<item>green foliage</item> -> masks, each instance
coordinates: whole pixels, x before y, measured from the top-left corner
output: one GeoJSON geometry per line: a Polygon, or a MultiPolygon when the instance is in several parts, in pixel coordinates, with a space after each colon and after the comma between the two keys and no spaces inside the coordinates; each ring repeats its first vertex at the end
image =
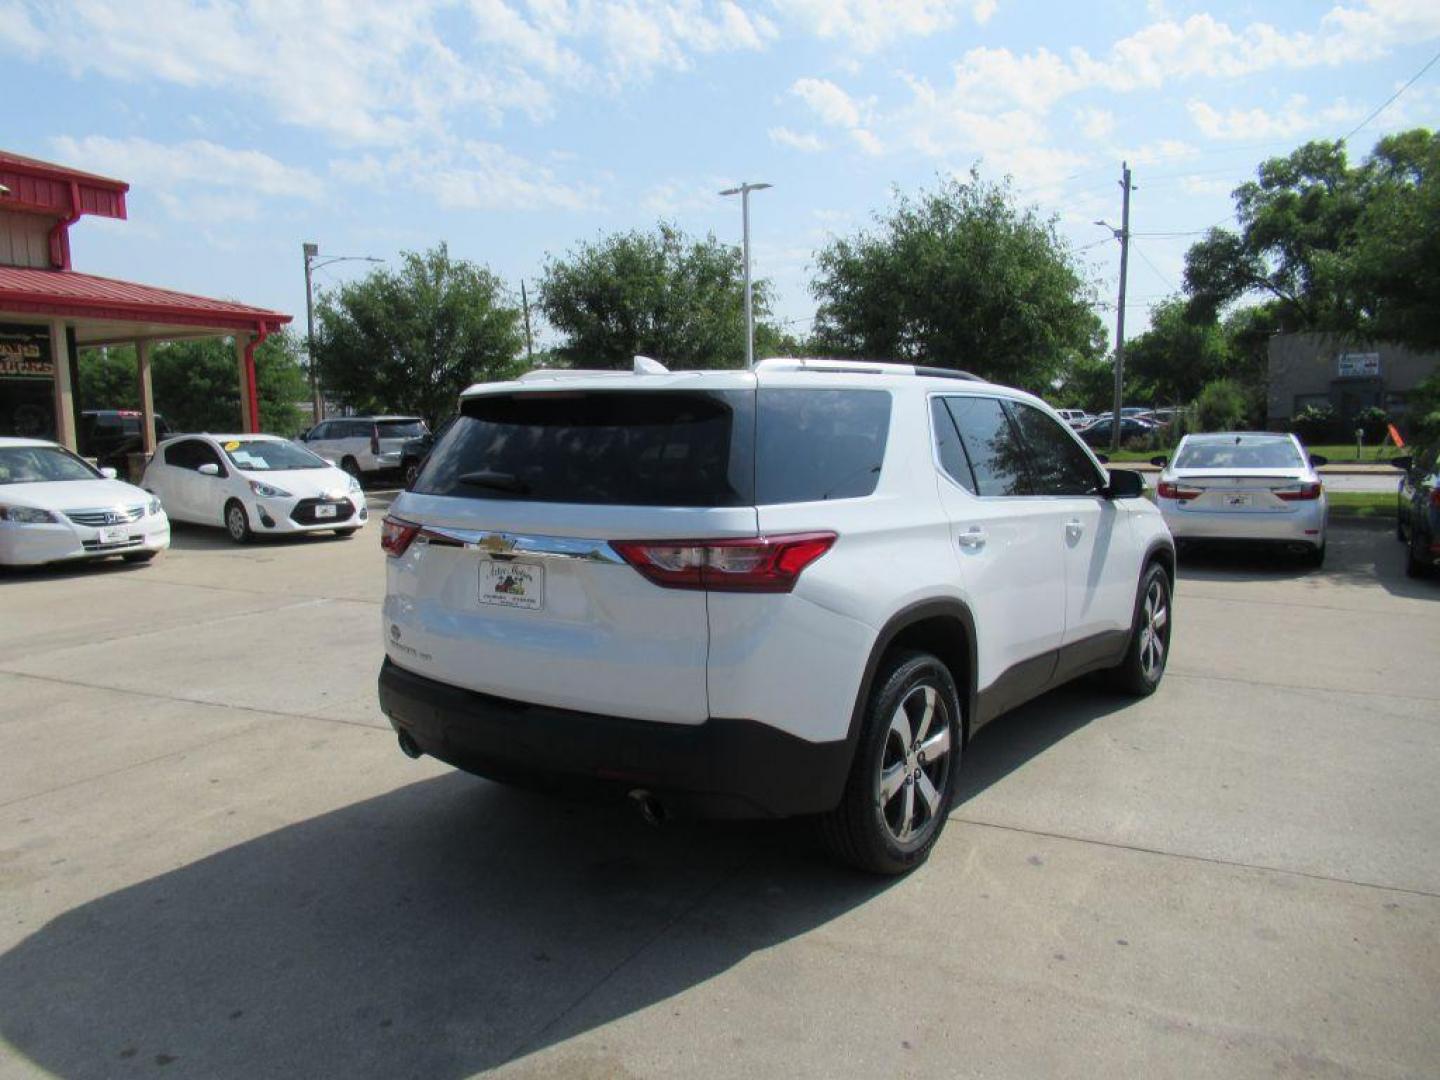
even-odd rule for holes
{"type": "MultiPolygon", "coordinates": [[[[550,325],[564,336],[564,343],[555,350],[568,366],[587,368],[630,369],[635,355],[651,356],[673,369],[744,367],[745,357],[743,262],[740,250],[717,241],[713,235],[697,241],[662,221],[653,232],[615,233],[577,247],[561,259],[548,258],[538,292],[538,304],[550,325]]],[[[770,288],[764,280],[752,283],[757,357],[771,353],[781,336],[764,323],[770,312],[770,288]]]]}
{"type": "Polygon", "coordinates": [[[1333,406],[1327,403],[1323,405],[1307,405],[1293,416],[1291,425],[1294,432],[1306,445],[1315,445],[1338,436],[1339,421],[1333,406]]]}
{"type": "Polygon", "coordinates": [[[1229,431],[1245,428],[1250,404],[1243,386],[1230,379],[1217,379],[1205,385],[1198,393],[1193,410],[1195,428],[1199,431],[1229,431]]]}
{"type": "MultiPolygon", "coordinates": [[[[151,352],[153,396],[156,411],[163,415],[175,431],[239,431],[241,419],[239,373],[232,339],[207,338],[158,343],[151,352]]],[[[306,380],[299,362],[297,345],[292,334],[283,332],[272,335],[255,349],[256,378],[262,431],[293,437],[303,424],[303,414],[299,406],[308,396],[306,380]]],[[[81,409],[139,408],[137,362],[133,346],[81,350],[79,362],[81,409]]]]}
{"type": "Polygon", "coordinates": [[[1151,328],[1125,345],[1127,398],[1156,404],[1190,402],[1208,382],[1230,375],[1232,364],[1231,340],[1219,323],[1211,319],[1192,320],[1183,299],[1171,298],[1151,307],[1151,328]]]}
{"type": "Polygon", "coordinates": [[[459,393],[474,382],[508,378],[520,371],[524,341],[521,312],[499,278],[483,267],[450,257],[444,244],[423,253],[405,252],[398,272],[382,269],[321,295],[317,310],[315,361],[325,395],[362,413],[414,412],[436,423],[454,411],[459,393]]]}
{"type": "Polygon", "coordinates": [[[877,216],[875,230],[832,241],[816,255],[818,274],[811,287],[818,302],[816,343],[832,355],[867,357],[966,369],[1008,383],[1046,391],[1078,362],[1103,354],[1103,328],[1091,309],[1091,292],[1067,247],[1056,233],[1054,219],[1043,219],[1032,209],[1017,209],[1009,186],[986,184],[973,171],[968,182],[950,180],[913,198],[900,195],[888,216],[877,216]]]}
{"type": "Polygon", "coordinates": [[[1424,446],[1440,444],[1440,371],[1437,371],[1411,391],[1408,399],[1407,422],[1412,441],[1424,446]]]}
{"type": "Polygon", "coordinates": [[[1359,411],[1354,418],[1354,424],[1363,431],[1363,440],[1368,443],[1377,442],[1386,437],[1391,416],[1383,408],[1376,406],[1369,406],[1359,411]]]}
{"type": "Polygon", "coordinates": [[[1075,358],[1064,371],[1058,385],[1046,398],[1060,408],[1081,408],[1093,414],[1108,410],[1113,406],[1114,370],[1111,358],[1105,355],[1081,356],[1075,358]]]}
{"type": "Polygon", "coordinates": [[[1260,165],[1257,178],[1234,191],[1238,230],[1213,229],[1187,253],[1185,279],[1192,320],[1203,321],[1245,297],[1259,297],[1272,330],[1336,332],[1358,340],[1391,340],[1421,351],[1440,347],[1440,251],[1440,136],[1419,129],[1384,138],[1365,162],[1351,167],[1342,142],[1313,142],[1260,165]]]}

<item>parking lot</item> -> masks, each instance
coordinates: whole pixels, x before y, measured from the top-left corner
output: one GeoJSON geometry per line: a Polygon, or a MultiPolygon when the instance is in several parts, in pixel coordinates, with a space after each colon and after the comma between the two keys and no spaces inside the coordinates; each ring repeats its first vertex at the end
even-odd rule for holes
{"type": "Polygon", "coordinates": [[[1407,580],[1390,526],[1334,525],[1323,572],[1247,555],[1209,554],[1182,564],[1171,665],[1159,693],[1138,703],[1083,684],[1053,693],[986,728],[967,751],[961,801],[930,863],[898,882],[860,878],[818,855],[804,823],[648,827],[630,809],[550,801],[402,756],[375,700],[384,562],[373,525],[351,541],[312,537],[234,548],[219,531],[177,528],[172,549],[149,567],[107,566],[0,577],[0,1076],[112,1077],[135,1075],[461,1077],[493,1068],[515,1076],[1318,1076],[1420,1076],[1440,1073],[1440,583],[1407,580]]]}

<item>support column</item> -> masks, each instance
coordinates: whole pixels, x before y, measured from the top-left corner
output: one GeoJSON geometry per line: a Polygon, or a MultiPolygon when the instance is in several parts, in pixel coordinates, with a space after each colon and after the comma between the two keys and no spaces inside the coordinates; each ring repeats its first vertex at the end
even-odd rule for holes
{"type": "Polygon", "coordinates": [[[55,398],[55,423],[56,441],[72,451],[78,451],[74,402],[74,391],[70,375],[68,332],[64,320],[53,320],[50,324],[50,344],[54,370],[55,398]]]}
{"type": "Polygon", "coordinates": [[[255,430],[254,421],[251,412],[251,397],[249,381],[249,369],[247,363],[247,345],[248,335],[237,333],[234,338],[234,348],[237,366],[237,372],[240,395],[240,412],[241,422],[240,431],[249,433],[255,430]]]}
{"type": "Polygon", "coordinates": [[[154,455],[156,443],[156,431],[153,400],[153,386],[151,364],[151,342],[147,340],[140,340],[135,343],[137,359],[140,405],[142,417],[141,433],[142,437],[142,450],[147,456],[154,455]]]}

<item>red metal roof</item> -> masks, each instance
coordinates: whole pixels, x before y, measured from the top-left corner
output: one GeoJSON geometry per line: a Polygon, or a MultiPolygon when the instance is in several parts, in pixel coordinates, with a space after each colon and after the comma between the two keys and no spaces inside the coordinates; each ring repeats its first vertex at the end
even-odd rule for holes
{"type": "Polygon", "coordinates": [[[269,332],[292,320],[290,315],[271,310],[144,285],[69,271],[0,266],[0,311],[20,313],[223,328],[269,332]]]}
{"type": "Polygon", "coordinates": [[[0,169],[10,169],[30,175],[41,176],[66,182],[73,180],[121,192],[129,191],[129,184],[123,181],[24,156],[0,148],[0,169]]]}
{"type": "Polygon", "coordinates": [[[130,186],[125,182],[65,167],[0,150],[0,184],[9,189],[9,194],[0,194],[0,208],[55,215],[72,221],[83,213],[122,219],[127,216],[125,198],[130,186]]]}

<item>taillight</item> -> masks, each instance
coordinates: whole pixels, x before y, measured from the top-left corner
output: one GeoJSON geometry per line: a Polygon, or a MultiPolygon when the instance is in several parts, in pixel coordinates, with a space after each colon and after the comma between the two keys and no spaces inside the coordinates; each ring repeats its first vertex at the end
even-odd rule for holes
{"type": "Polygon", "coordinates": [[[380,441],[378,429],[378,425],[372,425],[372,431],[370,443],[370,450],[373,455],[378,455],[380,452],[380,441]]]}
{"type": "Polygon", "coordinates": [[[801,572],[830,549],[837,537],[827,532],[732,539],[633,541],[611,541],[611,546],[631,565],[652,582],[665,588],[716,591],[775,593],[791,592],[801,572]]]}
{"type": "Polygon", "coordinates": [[[406,551],[415,537],[419,533],[421,526],[402,519],[386,516],[381,523],[381,547],[389,557],[399,557],[406,551]]]}
{"type": "Polygon", "coordinates": [[[1309,501],[1318,499],[1322,492],[1322,484],[1318,482],[1308,482],[1298,484],[1292,487],[1280,489],[1273,489],[1273,494],[1278,498],[1284,501],[1309,501]]]}
{"type": "Polygon", "coordinates": [[[1162,481],[1157,486],[1157,495],[1162,498],[1175,499],[1181,501],[1187,501],[1199,497],[1203,490],[1183,487],[1174,482],[1162,481]]]}

